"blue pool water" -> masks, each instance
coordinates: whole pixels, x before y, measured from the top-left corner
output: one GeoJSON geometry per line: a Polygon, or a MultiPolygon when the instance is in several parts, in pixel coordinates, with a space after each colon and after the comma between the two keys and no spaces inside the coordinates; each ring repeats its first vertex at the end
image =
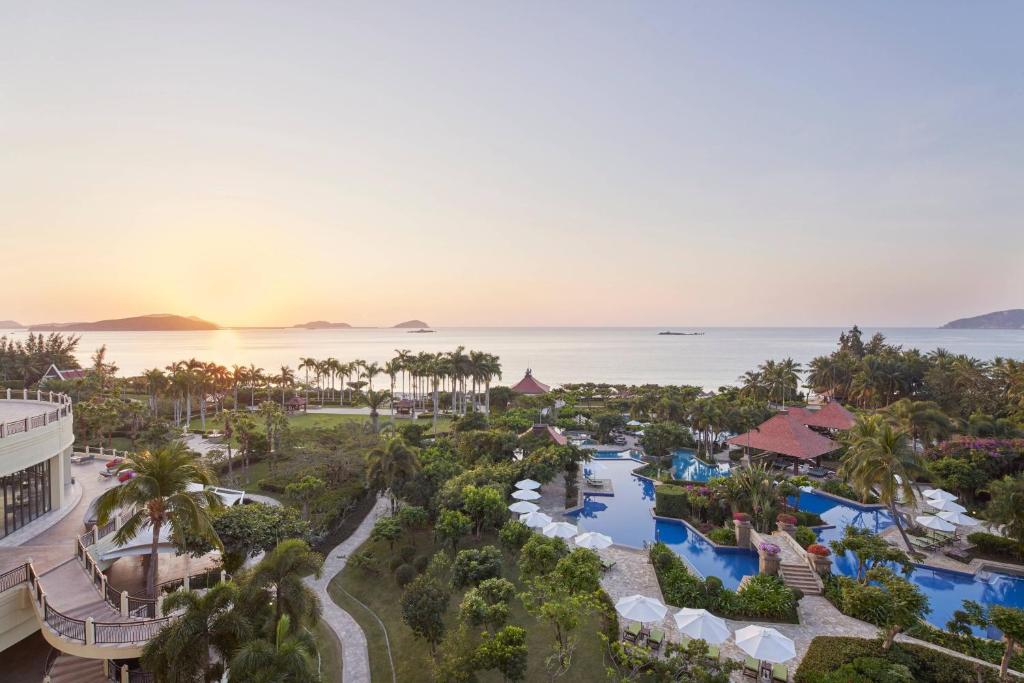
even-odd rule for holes
{"type": "MultiPolygon", "coordinates": [[[[926,620],[939,627],[944,627],[954,611],[960,608],[963,600],[972,600],[984,604],[998,604],[1024,608],[1024,579],[1003,574],[992,573],[985,578],[948,570],[916,567],[908,577],[928,596],[931,611],[926,620]]],[[[818,536],[821,543],[827,544],[842,537],[844,528],[851,525],[879,532],[893,524],[890,514],[885,509],[855,506],[814,492],[800,494],[799,509],[818,513],[826,523],[836,527],[819,530],[818,536]]],[[[847,576],[856,576],[856,562],[852,553],[833,558],[833,572],[847,576]]],[[[976,635],[987,635],[979,630],[976,635]]]]}
{"type": "Polygon", "coordinates": [[[590,455],[595,459],[620,459],[629,458],[632,451],[630,449],[623,447],[624,448],[612,449],[590,449],[590,455]]]}
{"type": "Polygon", "coordinates": [[[705,482],[712,478],[729,476],[729,466],[724,464],[720,465],[709,465],[698,459],[692,449],[680,449],[673,452],[673,479],[696,482],[705,482]]]}
{"type": "Polygon", "coordinates": [[[663,542],[685,559],[704,576],[718,576],[726,587],[735,589],[744,575],[757,574],[758,560],[755,552],[743,550],[718,551],[684,525],[680,523],[653,519],[651,511],[654,505],[654,486],[652,482],[633,475],[632,470],[641,464],[627,459],[616,460],[608,459],[601,463],[600,478],[612,480],[614,496],[586,495],[583,510],[572,514],[581,528],[587,531],[597,531],[611,536],[616,543],[636,547],[659,540],[663,542]]]}

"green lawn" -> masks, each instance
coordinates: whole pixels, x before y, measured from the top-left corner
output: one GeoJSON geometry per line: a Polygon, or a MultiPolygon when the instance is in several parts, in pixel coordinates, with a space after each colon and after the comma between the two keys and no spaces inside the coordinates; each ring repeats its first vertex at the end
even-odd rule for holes
{"type": "MultiPolygon", "coordinates": [[[[387,568],[391,558],[407,540],[402,539],[391,552],[386,543],[367,542],[361,549],[369,548],[381,559],[382,571],[380,576],[367,575],[352,568],[346,568],[329,584],[329,593],[336,603],[351,614],[362,627],[367,637],[373,682],[389,683],[392,679],[385,642],[384,630],[367,608],[377,615],[387,630],[398,681],[413,681],[432,682],[432,662],[427,644],[414,636],[402,621],[400,602],[401,592],[387,568]],[[344,590],[358,599],[365,608],[346,595],[344,590]]],[[[599,638],[600,618],[594,614],[577,632],[579,640],[570,671],[560,681],[598,681],[606,679],[603,648],[599,638]]],[[[550,654],[554,630],[546,623],[540,623],[528,614],[518,599],[513,601],[509,623],[525,627],[528,634],[529,665],[526,681],[544,680],[548,678],[543,661],[550,654]]],[[[430,531],[414,534],[413,540],[419,554],[429,554],[436,550],[430,531]]],[[[514,556],[504,553],[503,575],[521,588],[514,556]]],[[[456,625],[458,607],[463,591],[453,593],[446,619],[451,629],[456,625]]],[[[485,534],[480,540],[464,541],[460,548],[496,544],[496,536],[485,534]]],[[[501,676],[493,671],[479,673],[479,680],[489,682],[501,682],[501,676]]]]}
{"type": "Polygon", "coordinates": [[[321,620],[313,630],[313,633],[320,658],[320,664],[321,680],[327,683],[334,683],[342,680],[342,659],[341,644],[333,630],[321,620]]]}
{"type": "MultiPolygon", "coordinates": [[[[306,428],[331,427],[341,423],[350,422],[364,423],[370,420],[369,415],[334,414],[312,411],[308,413],[297,413],[289,416],[290,425],[294,428],[306,428]]],[[[221,416],[209,415],[206,420],[206,431],[219,430],[223,428],[223,420],[221,416]]],[[[438,431],[446,431],[450,426],[452,420],[448,417],[438,417],[438,431]]],[[[190,430],[202,430],[201,420],[194,415],[190,425],[190,430]]],[[[390,414],[382,413],[378,419],[381,426],[391,422],[390,414]]],[[[417,420],[417,424],[423,424],[429,428],[432,424],[430,420],[417,420]]],[[[409,419],[396,419],[396,424],[400,425],[410,423],[409,419]]],[[[258,426],[259,422],[258,416],[254,416],[258,426]]]]}

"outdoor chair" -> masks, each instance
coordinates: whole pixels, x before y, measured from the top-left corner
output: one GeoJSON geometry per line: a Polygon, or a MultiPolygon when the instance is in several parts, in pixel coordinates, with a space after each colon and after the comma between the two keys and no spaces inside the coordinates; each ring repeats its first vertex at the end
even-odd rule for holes
{"type": "Polygon", "coordinates": [[[760,671],[760,663],[755,659],[749,656],[745,658],[742,673],[744,677],[748,677],[756,679],[758,678],[760,671]]]}
{"type": "Polygon", "coordinates": [[[623,640],[630,642],[637,643],[641,634],[641,629],[640,625],[636,623],[632,623],[626,627],[623,633],[623,640]]]}
{"type": "Polygon", "coordinates": [[[665,639],[665,632],[661,629],[653,629],[650,633],[647,639],[648,645],[652,651],[659,651],[665,639]]]}
{"type": "Polygon", "coordinates": [[[617,565],[615,561],[608,561],[602,559],[601,561],[602,571],[608,571],[617,565]]]}
{"type": "Polygon", "coordinates": [[[89,453],[90,454],[73,455],[70,459],[71,462],[75,464],[80,464],[85,462],[90,461],[95,459],[95,454],[89,453]]]}
{"type": "Polygon", "coordinates": [[[787,666],[783,664],[772,664],[772,683],[788,683],[789,679],[789,671],[787,666]]]}
{"type": "Polygon", "coordinates": [[[594,488],[603,488],[604,482],[601,480],[588,477],[585,482],[590,486],[594,488]]]}

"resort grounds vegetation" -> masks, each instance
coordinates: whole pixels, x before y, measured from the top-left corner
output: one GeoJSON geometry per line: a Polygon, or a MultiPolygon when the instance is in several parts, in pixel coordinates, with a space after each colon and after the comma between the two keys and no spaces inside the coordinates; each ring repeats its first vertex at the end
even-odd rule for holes
{"type": "Polygon", "coordinates": [[[765,575],[754,575],[738,592],[724,588],[720,579],[712,576],[702,580],[690,573],[682,559],[663,543],[656,543],[650,547],[649,556],[656,573],[662,593],[667,603],[679,607],[703,608],[717,615],[733,619],[749,619],[790,623],[798,623],[797,604],[802,595],[787,586],[777,577],[765,575]]]}
{"type": "Polygon", "coordinates": [[[1000,561],[1019,562],[1024,556],[1024,547],[1017,540],[985,532],[973,532],[967,535],[968,542],[974,545],[973,556],[1000,561]]]}
{"type": "Polygon", "coordinates": [[[915,681],[928,681],[934,683],[994,683],[997,679],[996,672],[989,669],[977,669],[971,663],[924,646],[898,643],[885,650],[882,641],[847,637],[819,636],[813,639],[794,676],[795,683],[911,683],[915,681]]]}

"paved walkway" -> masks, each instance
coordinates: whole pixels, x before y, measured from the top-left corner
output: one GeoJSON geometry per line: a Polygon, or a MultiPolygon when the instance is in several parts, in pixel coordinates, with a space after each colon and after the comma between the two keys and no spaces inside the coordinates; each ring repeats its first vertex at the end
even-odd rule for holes
{"type": "Polygon", "coordinates": [[[349,614],[335,603],[327,591],[327,587],[331,580],[344,569],[349,555],[367,540],[377,519],[388,514],[390,510],[390,502],[386,496],[381,496],[364,520],[348,538],[326,555],[320,578],[306,577],[306,583],[315,590],[320,599],[322,607],[322,618],[335,632],[341,644],[342,650],[343,666],[342,683],[369,683],[371,679],[367,642],[361,627],[349,614]]]}

